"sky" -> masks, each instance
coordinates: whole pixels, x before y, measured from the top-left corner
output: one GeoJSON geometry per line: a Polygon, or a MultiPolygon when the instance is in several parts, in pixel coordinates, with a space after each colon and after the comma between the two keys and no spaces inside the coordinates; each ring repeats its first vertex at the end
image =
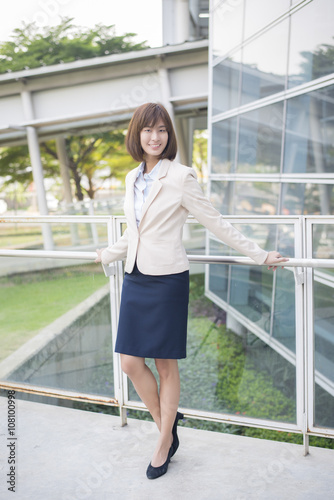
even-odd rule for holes
{"type": "Polygon", "coordinates": [[[22,20],[26,23],[36,22],[37,26],[50,26],[59,24],[61,17],[74,17],[73,24],[85,27],[92,27],[96,24],[115,25],[116,29],[116,34],[121,35],[127,32],[139,34],[133,41],[148,41],[148,45],[154,47],[162,45],[162,0],[8,0],[0,18],[0,42],[9,40],[11,34],[15,28],[22,27],[22,20]]]}

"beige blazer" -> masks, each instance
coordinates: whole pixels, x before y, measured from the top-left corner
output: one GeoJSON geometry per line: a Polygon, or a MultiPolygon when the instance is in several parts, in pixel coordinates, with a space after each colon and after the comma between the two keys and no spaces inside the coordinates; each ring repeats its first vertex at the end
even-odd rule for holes
{"type": "Polygon", "coordinates": [[[143,205],[141,222],[137,228],[134,207],[134,185],[139,167],[129,172],[126,178],[126,190],[124,208],[127,221],[127,229],[121,238],[113,245],[103,250],[101,256],[103,265],[126,258],[125,271],[131,273],[137,260],[137,268],[144,274],[153,275],[163,275],[183,272],[189,269],[189,262],[182,241],[182,233],[183,227],[189,213],[193,215],[197,220],[223,242],[243,254],[252,258],[256,263],[263,264],[269,254],[256,244],[245,237],[229,223],[221,215],[204,195],[196,179],[196,172],[191,168],[180,164],[175,161],[164,159],[160,166],[158,178],[154,181],[147,199],[143,205]]]}

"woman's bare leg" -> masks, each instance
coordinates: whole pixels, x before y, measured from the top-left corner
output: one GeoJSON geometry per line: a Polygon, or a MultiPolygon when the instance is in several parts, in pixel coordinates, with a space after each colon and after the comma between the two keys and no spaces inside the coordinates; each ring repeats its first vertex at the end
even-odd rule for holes
{"type": "Polygon", "coordinates": [[[161,426],[160,403],[157,382],[152,372],[145,363],[145,358],[143,358],[122,354],[120,355],[122,369],[128,376],[132,382],[137,393],[151,414],[160,432],[161,426]]]}
{"type": "Polygon", "coordinates": [[[178,366],[178,361],[174,359],[156,359],[155,361],[160,380],[160,405],[161,425],[159,438],[151,463],[152,467],[158,467],[165,463],[173,440],[172,429],[175,419],[179,403],[180,393],[180,380],[178,366]]]}
{"type": "Polygon", "coordinates": [[[121,363],[122,369],[129,377],[132,382],[137,393],[151,414],[160,432],[159,438],[151,463],[152,467],[158,467],[165,463],[173,440],[172,429],[175,419],[178,407],[180,395],[180,380],[177,360],[171,359],[156,359],[155,362],[159,374],[160,384],[160,393],[159,395],[157,382],[152,372],[145,363],[145,358],[143,358],[121,354],[121,363]]]}

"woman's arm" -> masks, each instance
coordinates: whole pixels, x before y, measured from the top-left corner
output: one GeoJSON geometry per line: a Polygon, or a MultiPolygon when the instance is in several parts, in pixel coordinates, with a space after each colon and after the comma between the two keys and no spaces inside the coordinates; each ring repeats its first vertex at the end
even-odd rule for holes
{"type": "Polygon", "coordinates": [[[96,263],[102,262],[104,264],[108,264],[117,260],[121,260],[126,257],[128,248],[128,233],[126,229],[121,238],[113,245],[109,247],[102,249],[96,249],[97,257],[95,260],[96,263]]]}
{"type": "Polygon", "coordinates": [[[277,252],[268,252],[262,249],[254,242],[250,240],[243,235],[228,222],[223,217],[212,205],[210,201],[204,196],[203,192],[196,179],[196,172],[192,169],[190,169],[184,181],[182,204],[198,221],[222,241],[239,252],[253,259],[256,263],[260,264],[267,263],[270,269],[273,264],[277,264],[289,260],[284,258],[277,252]]]}

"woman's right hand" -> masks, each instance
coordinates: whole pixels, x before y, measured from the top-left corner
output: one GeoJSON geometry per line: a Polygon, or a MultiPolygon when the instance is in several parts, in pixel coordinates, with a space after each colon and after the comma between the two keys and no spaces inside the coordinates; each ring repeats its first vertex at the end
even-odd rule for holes
{"type": "Polygon", "coordinates": [[[103,249],[96,249],[97,257],[95,260],[95,263],[100,263],[102,261],[101,256],[103,249]]]}

